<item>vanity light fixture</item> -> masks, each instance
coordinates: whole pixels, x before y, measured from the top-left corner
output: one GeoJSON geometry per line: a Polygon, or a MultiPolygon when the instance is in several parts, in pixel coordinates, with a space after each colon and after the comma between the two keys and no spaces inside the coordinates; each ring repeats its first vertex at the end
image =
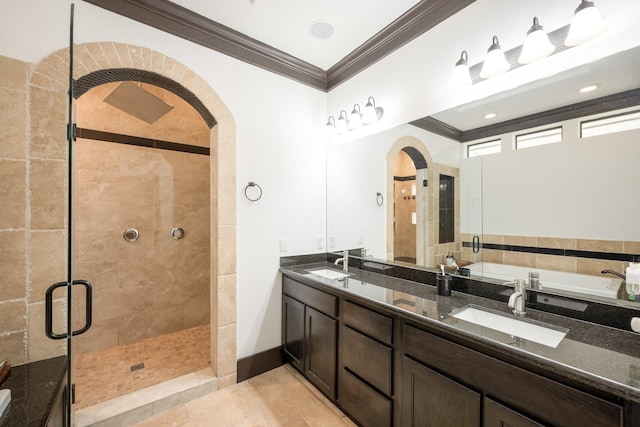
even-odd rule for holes
{"type": "Polygon", "coordinates": [[[592,1],[582,0],[580,4],[576,9],[570,25],[569,32],[564,43],[567,46],[575,46],[591,40],[601,34],[606,29],[607,24],[593,2],[592,1]]]}
{"type": "Polygon", "coordinates": [[[468,64],[468,57],[466,51],[462,51],[460,59],[457,61],[448,84],[448,87],[453,89],[460,88],[472,85],[472,81],[470,75],[468,64]]]}
{"type": "Polygon", "coordinates": [[[336,133],[341,134],[348,132],[347,115],[346,111],[342,110],[341,110],[340,114],[337,120],[335,128],[336,129],[336,133]]]}
{"type": "Polygon", "coordinates": [[[362,117],[359,104],[355,104],[350,116],[348,124],[348,129],[353,130],[362,127],[363,123],[362,121],[362,117]]]}
{"type": "Polygon", "coordinates": [[[493,36],[492,43],[488,50],[480,73],[480,77],[487,79],[504,73],[512,67],[507,60],[500,46],[499,41],[497,36],[493,36]]]}
{"type": "Polygon", "coordinates": [[[591,40],[606,30],[607,24],[593,2],[588,0],[582,0],[575,10],[573,18],[570,25],[566,25],[547,34],[539,22],[537,17],[533,17],[533,24],[529,29],[523,45],[509,50],[505,55],[500,46],[497,35],[493,37],[492,43],[487,52],[484,62],[476,64],[470,67],[467,62],[467,52],[463,51],[460,59],[456,64],[447,86],[454,89],[469,86],[481,80],[494,77],[521,66],[541,60],[551,55],[591,40]]]}
{"type": "Polygon", "coordinates": [[[384,113],[384,109],[381,107],[376,107],[375,100],[371,95],[367,101],[362,117],[362,123],[366,125],[366,124],[370,124],[377,121],[381,119],[384,113]]]}
{"type": "Polygon", "coordinates": [[[381,119],[384,114],[384,108],[376,106],[374,97],[369,97],[363,111],[359,105],[356,103],[349,117],[345,110],[341,110],[338,118],[336,121],[333,116],[329,116],[325,129],[331,134],[343,134],[361,127],[375,122],[381,119]]]}
{"type": "Polygon", "coordinates": [[[335,133],[336,133],[336,126],[335,119],[333,116],[329,116],[328,120],[325,126],[325,129],[327,133],[331,135],[335,133]]]}
{"type": "Polygon", "coordinates": [[[519,64],[528,64],[539,60],[545,58],[555,51],[555,46],[551,43],[547,34],[539,23],[538,18],[534,16],[532,27],[528,30],[527,35],[522,47],[521,53],[518,59],[519,64]]]}

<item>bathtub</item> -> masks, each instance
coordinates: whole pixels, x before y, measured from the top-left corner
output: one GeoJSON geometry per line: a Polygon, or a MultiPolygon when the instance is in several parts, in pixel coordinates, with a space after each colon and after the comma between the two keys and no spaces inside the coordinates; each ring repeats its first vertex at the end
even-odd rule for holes
{"type": "Polygon", "coordinates": [[[620,287],[622,283],[622,279],[607,277],[540,269],[536,268],[484,262],[480,262],[465,266],[470,270],[471,274],[480,276],[508,281],[512,281],[515,279],[524,279],[528,281],[528,276],[529,272],[538,272],[540,283],[542,290],[560,290],[593,296],[597,296],[616,299],[620,287]]]}

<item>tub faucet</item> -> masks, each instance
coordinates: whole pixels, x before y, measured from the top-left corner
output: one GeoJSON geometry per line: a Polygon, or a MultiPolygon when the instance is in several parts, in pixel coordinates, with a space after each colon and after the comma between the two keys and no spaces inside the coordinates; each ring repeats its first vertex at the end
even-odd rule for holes
{"type": "Polygon", "coordinates": [[[602,269],[601,274],[612,274],[619,277],[624,280],[626,280],[626,276],[625,275],[615,271],[611,270],[603,270],[602,269]]]}
{"type": "Polygon", "coordinates": [[[335,263],[333,264],[337,266],[341,261],[343,264],[343,270],[344,272],[348,272],[348,262],[349,252],[350,251],[347,250],[343,251],[343,257],[341,258],[336,259],[335,263]]]}
{"type": "Polygon", "coordinates": [[[525,314],[526,289],[525,291],[526,281],[522,279],[515,279],[514,290],[509,299],[508,306],[514,309],[513,311],[514,315],[519,316],[524,316],[525,314]]]}

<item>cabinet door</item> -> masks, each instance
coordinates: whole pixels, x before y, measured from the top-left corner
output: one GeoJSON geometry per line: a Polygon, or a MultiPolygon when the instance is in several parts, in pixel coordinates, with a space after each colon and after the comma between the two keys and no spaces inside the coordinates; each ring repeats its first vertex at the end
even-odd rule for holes
{"type": "Polygon", "coordinates": [[[402,404],[402,425],[414,427],[480,427],[480,420],[481,395],[404,356],[403,363],[402,404]]]}
{"type": "Polygon", "coordinates": [[[302,303],[283,295],[283,349],[290,363],[301,372],[305,369],[303,364],[305,347],[304,345],[305,319],[305,307],[302,303]]]}
{"type": "Polygon", "coordinates": [[[309,307],[306,307],[306,335],[305,374],[310,381],[326,395],[332,399],[335,399],[336,368],[337,364],[336,360],[337,356],[336,345],[337,347],[337,321],[309,307]]]}
{"type": "Polygon", "coordinates": [[[527,417],[500,404],[488,398],[485,398],[484,403],[484,427],[543,427],[543,425],[536,422],[527,417]]]}

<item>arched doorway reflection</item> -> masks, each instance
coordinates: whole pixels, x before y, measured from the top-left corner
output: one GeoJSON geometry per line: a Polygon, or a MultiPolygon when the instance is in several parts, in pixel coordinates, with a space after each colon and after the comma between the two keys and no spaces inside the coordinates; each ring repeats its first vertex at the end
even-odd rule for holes
{"type": "Polygon", "coordinates": [[[433,256],[429,248],[432,243],[429,230],[431,218],[429,210],[430,193],[428,163],[431,159],[429,153],[421,142],[413,137],[406,136],[398,139],[389,151],[387,157],[387,193],[388,199],[394,202],[387,205],[387,259],[396,262],[423,265],[431,265],[433,256]]]}

